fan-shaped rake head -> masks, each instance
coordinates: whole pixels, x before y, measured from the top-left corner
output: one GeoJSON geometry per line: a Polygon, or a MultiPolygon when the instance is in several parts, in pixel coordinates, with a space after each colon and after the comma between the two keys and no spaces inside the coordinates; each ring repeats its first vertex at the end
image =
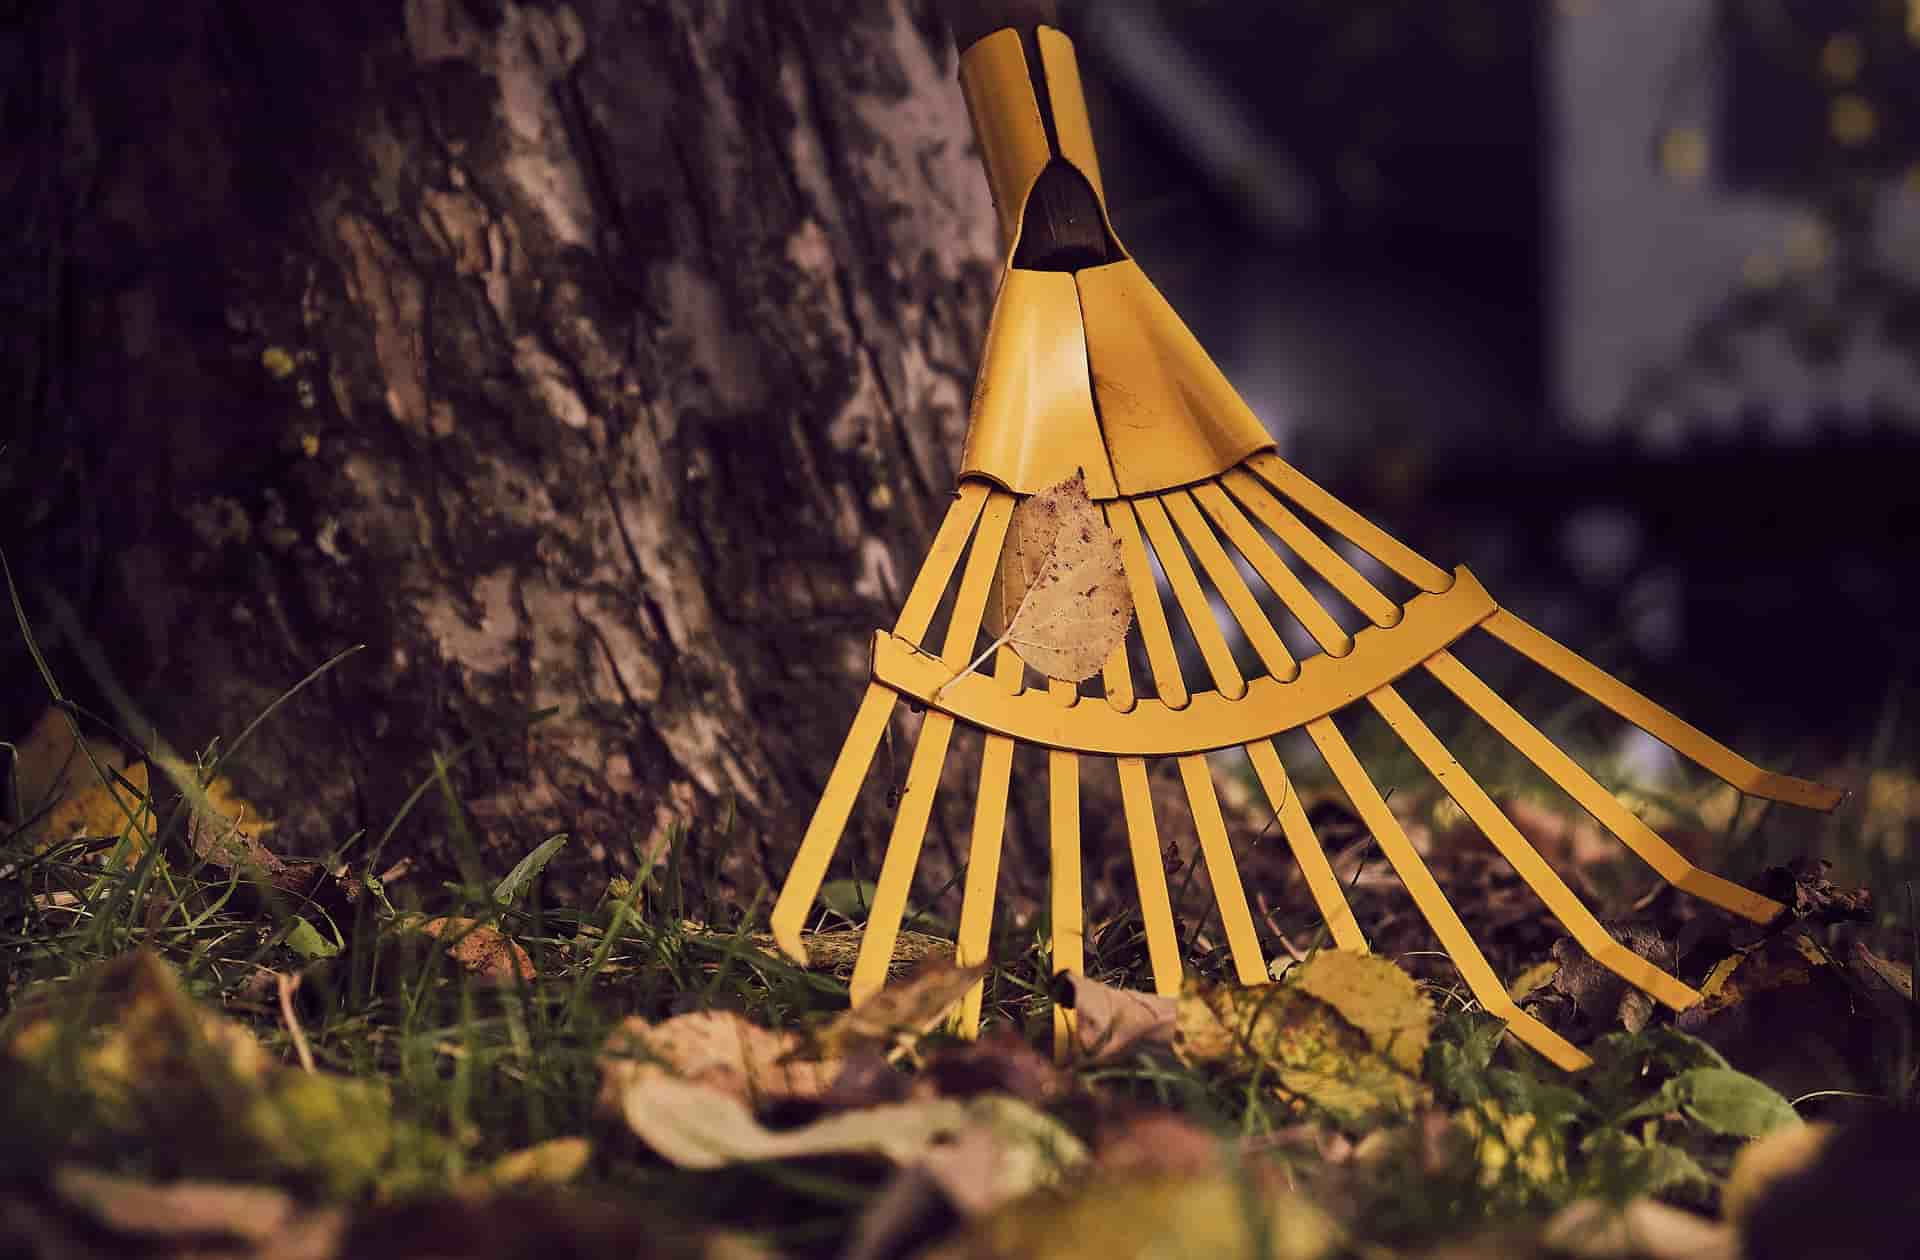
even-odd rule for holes
{"type": "MultiPolygon", "coordinates": [[[[1041,27],[1038,69],[1029,68],[1019,32],[1002,30],[967,49],[961,71],[1008,240],[1009,262],[990,326],[957,493],[892,631],[875,635],[870,682],[771,917],[779,946],[804,959],[801,932],[896,702],[926,708],[899,801],[851,987],[857,1004],[884,982],[956,724],[984,732],[957,949],[962,964],[985,958],[1016,742],[1048,749],[1053,970],[1079,972],[1084,962],[1079,762],[1088,756],[1114,759],[1155,988],[1177,992],[1183,968],[1147,781],[1151,759],[1175,759],[1238,980],[1261,985],[1269,975],[1209,767],[1209,753],[1244,751],[1335,945],[1365,951],[1367,942],[1274,747],[1278,734],[1304,730],[1481,1005],[1558,1066],[1575,1070],[1587,1056],[1515,1004],[1359,761],[1338,722],[1350,707],[1372,708],[1593,959],[1673,1009],[1692,1005],[1700,994],[1616,942],[1400,693],[1399,679],[1424,670],[1670,884],[1731,913],[1764,923],[1783,907],[1691,864],[1454,655],[1452,645],[1476,630],[1491,636],[1750,795],[1825,810],[1841,798],[1828,787],[1762,770],[1498,606],[1467,569],[1443,570],[1388,535],[1274,454],[1271,438],[1105,225],[1111,261],[1070,271],[1017,267],[1025,206],[1043,172],[1067,164],[1097,200],[1100,186],[1070,41],[1041,27]],[[999,648],[990,674],[967,672],[1017,500],[1080,472],[1120,545],[1137,622],[1095,683],[1028,685],[1028,670],[1011,647],[999,648]],[[1359,553],[1406,584],[1406,598],[1389,597],[1347,557],[1359,553]],[[1197,650],[1210,686],[1188,687],[1175,630],[1197,650]],[[1215,611],[1215,597],[1260,669],[1243,671],[1215,611]],[[925,641],[941,606],[950,609],[937,653],[925,641]],[[1149,688],[1135,687],[1134,661],[1145,661],[1149,688]]],[[[976,1026],[981,995],[977,986],[960,1013],[963,1030],[976,1026]]],[[[1056,1036],[1071,1033],[1070,1012],[1056,1011],[1056,1036]]]]}

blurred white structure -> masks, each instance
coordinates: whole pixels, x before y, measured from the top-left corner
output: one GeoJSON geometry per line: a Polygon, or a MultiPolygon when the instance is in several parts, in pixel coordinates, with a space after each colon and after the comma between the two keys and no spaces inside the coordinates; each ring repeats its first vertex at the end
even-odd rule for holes
{"type": "MultiPolygon", "coordinates": [[[[1547,42],[1551,171],[1555,401],[1568,422],[1588,435],[1600,436],[1622,423],[1621,408],[1645,374],[1676,362],[1691,330],[1728,296],[1746,284],[1817,284],[1826,243],[1806,209],[1782,197],[1730,191],[1716,180],[1712,144],[1724,133],[1720,76],[1725,72],[1715,0],[1557,0],[1547,42]]],[[[1831,370],[1810,367],[1775,330],[1742,335],[1734,384],[1693,379],[1670,415],[1647,417],[1646,437],[1657,444],[1685,439],[1687,425],[1732,423],[1743,406],[1761,406],[1784,440],[1805,435],[1813,411],[1837,408],[1857,418],[1875,401],[1909,417],[1920,414],[1920,382],[1909,358],[1866,336],[1853,339],[1831,370]]],[[[1879,216],[1880,263],[1920,279],[1920,192],[1890,179],[1879,216]]]]}

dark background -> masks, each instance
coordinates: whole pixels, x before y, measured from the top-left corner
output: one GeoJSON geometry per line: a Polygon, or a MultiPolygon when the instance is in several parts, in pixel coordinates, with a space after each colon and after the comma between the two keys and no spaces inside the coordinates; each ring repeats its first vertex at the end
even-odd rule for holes
{"type": "MultiPolygon", "coordinates": [[[[1116,229],[1281,439],[1283,453],[1442,564],[1468,563],[1509,606],[1736,743],[1816,762],[1913,734],[1912,707],[1900,705],[1919,647],[1920,403],[1910,373],[1920,345],[1919,261],[1887,223],[1920,212],[1920,41],[1905,4],[1874,0],[1632,0],[1621,4],[1504,0],[1291,0],[1287,3],[1108,0],[1068,9],[1084,57],[1116,229]],[[1723,286],[1647,284],[1615,322],[1649,321],[1681,330],[1630,370],[1599,378],[1618,398],[1597,414],[1573,415],[1565,366],[1610,333],[1602,316],[1569,320],[1568,235],[1568,134],[1645,112],[1590,90],[1571,103],[1559,80],[1593,47],[1628,37],[1680,103],[1669,126],[1637,136],[1651,181],[1680,186],[1705,218],[1766,212],[1782,219],[1779,244],[1723,286]],[[1659,43],[1662,24],[1687,36],[1659,43]]],[[[1636,187],[1601,185],[1612,215],[1658,214],[1636,187]]]]}

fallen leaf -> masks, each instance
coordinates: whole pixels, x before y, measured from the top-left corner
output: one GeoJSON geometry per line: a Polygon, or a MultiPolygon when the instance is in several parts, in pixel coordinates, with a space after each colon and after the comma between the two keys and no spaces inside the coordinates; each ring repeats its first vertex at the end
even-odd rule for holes
{"type": "Polygon", "coordinates": [[[1374,1049],[1408,1072],[1418,1071],[1425,1052],[1434,1016],[1432,1006],[1410,975],[1388,959],[1341,950],[1320,950],[1289,974],[1289,984],[1325,1002],[1365,1035],[1374,1049]]]}
{"type": "Polygon", "coordinates": [[[1075,1060],[1087,1066],[1123,1061],[1140,1049],[1171,1046],[1175,1034],[1177,999],[1111,985],[1067,972],[1060,980],[1062,1004],[1077,1013],[1073,1027],[1075,1060]]]}
{"type": "MultiPolygon", "coordinates": [[[[1861,1001],[1860,987],[1868,977],[1853,980],[1806,934],[1790,931],[1773,934],[1715,966],[1703,991],[1706,1000],[1675,1016],[1675,1027],[1700,1038],[1781,1093],[1791,1097],[1824,1089],[1871,1090],[1879,1088],[1877,1063],[1888,1017],[1906,1018],[1895,1002],[1861,1001]]],[[[1881,981],[1874,976],[1865,996],[1894,998],[1881,981]]]]}
{"type": "Polygon", "coordinates": [[[1013,647],[1023,661],[1049,677],[1077,683],[1098,673],[1126,634],[1132,620],[1133,602],[1118,538],[1107,525],[1100,508],[1087,497],[1084,474],[1077,474],[1022,501],[1013,511],[984,617],[988,632],[1013,647]]]}
{"type": "Polygon", "coordinates": [[[1056,1121],[1010,1098],[988,1096],[977,1100],[974,1121],[948,1140],[935,1142],[917,1159],[900,1169],[863,1212],[844,1254],[848,1260],[871,1260],[902,1255],[913,1242],[949,1225],[955,1214],[971,1220],[1010,1201],[1058,1183],[1065,1172],[1084,1161],[1085,1148],[1056,1121]]]}
{"type": "Polygon", "coordinates": [[[291,1196],[274,1188],[189,1180],[160,1184],[69,1165],[56,1168],[52,1179],[54,1194],[110,1231],[156,1238],[215,1235],[253,1243],[264,1242],[286,1227],[297,1210],[291,1196]]]}
{"type": "Polygon", "coordinates": [[[1622,1205],[1591,1199],[1579,1200],[1566,1206],[1547,1222],[1540,1239],[1552,1252],[1580,1260],[1739,1260],[1741,1253],[1738,1237],[1730,1227],[1650,1198],[1640,1198],[1622,1205]]]}
{"type": "Polygon", "coordinates": [[[1914,979],[1912,965],[1881,957],[1862,942],[1856,940],[1851,947],[1848,962],[1850,971],[1861,983],[1884,1016],[1893,1019],[1911,1017],[1914,998],[1914,979]]]}
{"type": "Polygon", "coordinates": [[[610,1098],[643,1081],[650,1073],[663,1071],[747,1103],[778,1099],[813,1099],[827,1090],[840,1070],[840,1063],[804,1057],[805,1041],[798,1032],[765,1029],[728,1010],[685,1013],[657,1024],[640,1017],[629,1017],[608,1036],[600,1057],[603,1097],[610,1098]]]}
{"type": "Polygon", "coordinates": [[[863,1049],[889,1051],[904,1043],[909,1044],[936,1028],[988,969],[984,963],[962,967],[950,958],[929,959],[903,980],[889,984],[858,1006],[843,1013],[814,1035],[820,1058],[841,1058],[863,1049]]]}
{"type": "Polygon", "coordinates": [[[1403,971],[1397,981],[1380,970],[1399,971],[1390,959],[1352,955],[1338,962],[1341,951],[1321,951],[1290,972],[1283,983],[1252,988],[1207,985],[1191,980],[1178,1001],[1174,1050],[1188,1064],[1210,1063],[1275,1082],[1282,1093],[1318,1107],[1339,1124],[1365,1127],[1384,1116],[1408,1113],[1426,1100],[1428,1091],[1404,1064],[1423,1053],[1432,1016],[1429,1003],[1403,971]],[[1365,1028],[1348,1019],[1327,997],[1346,1003],[1365,1028]]]}
{"type": "Polygon", "coordinates": [[[458,1186],[462,1195],[475,1196],[497,1192],[501,1190],[565,1184],[583,1173],[591,1158],[593,1148],[587,1139],[579,1137],[564,1137],[550,1140],[500,1156],[488,1167],[463,1179],[458,1186]]]}
{"type": "Polygon", "coordinates": [[[437,916],[423,920],[404,918],[396,925],[402,930],[413,930],[432,938],[448,940],[446,952],[468,972],[481,979],[499,983],[512,983],[516,976],[523,981],[532,981],[536,974],[531,958],[525,949],[495,928],[466,917],[437,916]]]}
{"type": "Polygon", "coordinates": [[[632,1132],[663,1158],[682,1168],[708,1170],[740,1163],[835,1155],[874,1155],[901,1165],[917,1158],[936,1143],[955,1141],[983,1109],[982,1098],[963,1102],[940,1099],[877,1106],[830,1115],[799,1127],[771,1130],[755,1120],[747,1104],[730,1094],[656,1070],[638,1074],[611,1100],[632,1132]]]}
{"type": "Polygon", "coordinates": [[[1157,1257],[1192,1256],[1218,1260],[1315,1260],[1333,1253],[1341,1237],[1332,1221],[1306,1198],[1283,1187],[1257,1187],[1232,1172],[1198,1176],[1112,1175],[1093,1178],[1066,1196],[1048,1193],[1010,1202],[961,1233],[920,1254],[918,1260],[993,1260],[1018,1256],[1026,1260],[1152,1260],[1157,1257]]]}
{"type": "MultiPolygon", "coordinates": [[[[1650,997],[1595,960],[1571,938],[1561,937],[1552,946],[1552,957],[1558,965],[1550,983],[1552,991],[1569,998],[1592,1032],[1618,1027],[1634,1033],[1645,1027],[1655,1008],[1650,997]]],[[[1613,922],[1602,924],[1619,943],[1670,974],[1675,967],[1674,944],[1653,928],[1642,924],[1613,922]]]]}
{"type": "Polygon", "coordinates": [[[1800,921],[1812,920],[1815,924],[1870,921],[1873,915],[1872,891],[1863,886],[1847,889],[1836,886],[1828,876],[1833,864],[1828,860],[1799,857],[1781,867],[1768,868],[1757,882],[1757,890],[1785,903],[1793,919],[1800,921]]]}
{"type": "Polygon", "coordinates": [[[297,1177],[348,1196],[367,1187],[383,1167],[396,1137],[388,1097],[379,1083],[293,1069],[273,1055],[244,1029],[195,1003],[170,967],[149,951],[135,951],[88,969],[65,983],[29,992],[0,1025],[0,1073],[12,1078],[16,1102],[31,1098],[41,1105],[31,1115],[16,1107],[11,1138],[36,1144],[48,1160],[85,1159],[130,1149],[163,1151],[168,1165],[187,1175],[225,1175],[238,1168],[258,1177],[297,1177]]]}

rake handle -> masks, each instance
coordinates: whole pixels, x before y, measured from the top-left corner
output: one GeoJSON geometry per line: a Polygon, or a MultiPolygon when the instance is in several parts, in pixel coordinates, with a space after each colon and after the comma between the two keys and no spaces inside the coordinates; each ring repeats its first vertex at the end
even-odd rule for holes
{"type": "MultiPolygon", "coordinates": [[[[1100,207],[1092,189],[1080,175],[1057,162],[1043,172],[1031,193],[1015,266],[1037,270],[1068,271],[1107,263],[1119,256],[1117,244],[1107,235],[1100,207]]],[[[1040,60],[1036,28],[1044,24],[1059,29],[1060,0],[942,0],[941,6],[962,54],[981,38],[1007,28],[1019,30],[1030,68],[1036,74],[1035,91],[1045,102],[1045,86],[1037,74],[1040,60]]],[[[1051,118],[1047,118],[1049,141],[1054,141],[1051,118]]]]}
{"type": "Polygon", "coordinates": [[[1026,32],[1039,25],[1059,26],[1059,0],[942,0],[942,9],[954,34],[957,48],[963,52],[979,39],[1000,29],[1012,27],[1026,32]]]}

